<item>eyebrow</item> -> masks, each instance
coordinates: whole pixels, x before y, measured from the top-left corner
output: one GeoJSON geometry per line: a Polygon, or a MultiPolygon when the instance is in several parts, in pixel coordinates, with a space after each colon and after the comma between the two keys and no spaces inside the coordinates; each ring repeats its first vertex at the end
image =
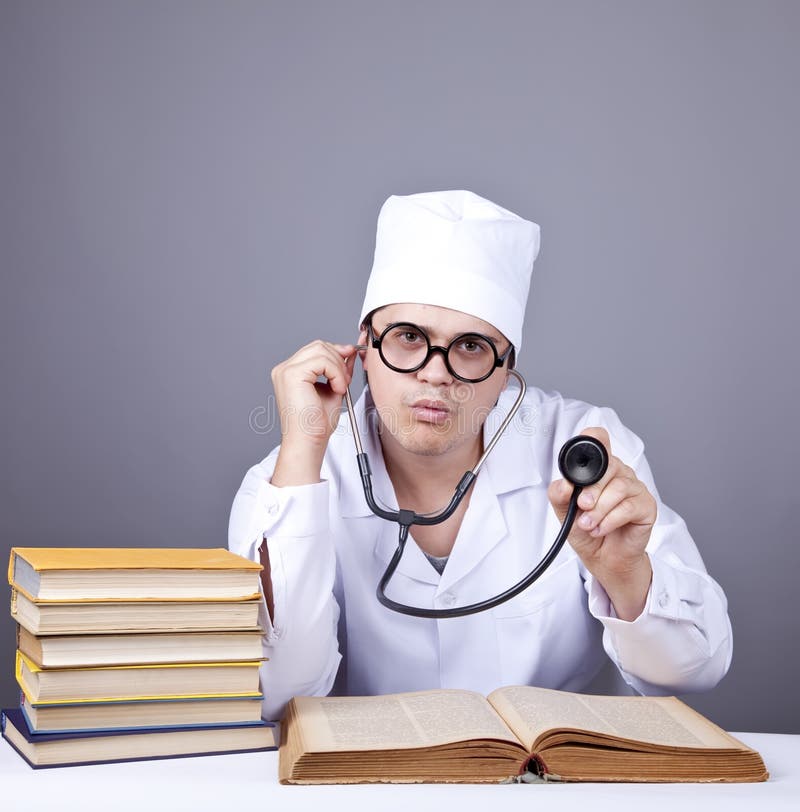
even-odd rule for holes
{"type": "MultiPolygon", "coordinates": [[[[478,330],[464,330],[454,334],[447,339],[445,343],[449,343],[460,336],[465,335],[478,335],[490,339],[496,346],[501,346],[506,339],[500,336],[483,333],[478,330]]],[[[415,326],[425,332],[429,337],[437,331],[429,325],[419,324],[415,322],[399,320],[388,323],[383,329],[386,330],[404,324],[410,324],[415,326]]]]}

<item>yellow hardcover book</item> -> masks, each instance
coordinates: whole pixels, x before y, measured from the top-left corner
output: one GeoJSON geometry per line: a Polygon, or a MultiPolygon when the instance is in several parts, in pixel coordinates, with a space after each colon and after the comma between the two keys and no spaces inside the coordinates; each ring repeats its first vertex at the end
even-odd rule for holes
{"type": "Polygon", "coordinates": [[[13,587],[34,602],[188,601],[250,600],[260,596],[260,577],[261,565],[222,548],[210,549],[166,548],[93,548],[13,547],[9,559],[8,580],[13,587]]]}
{"type": "Polygon", "coordinates": [[[221,663],[161,664],[82,668],[42,669],[18,650],[16,658],[16,678],[25,696],[34,706],[70,702],[135,701],[144,700],[219,697],[259,697],[259,667],[262,661],[221,663]]]}

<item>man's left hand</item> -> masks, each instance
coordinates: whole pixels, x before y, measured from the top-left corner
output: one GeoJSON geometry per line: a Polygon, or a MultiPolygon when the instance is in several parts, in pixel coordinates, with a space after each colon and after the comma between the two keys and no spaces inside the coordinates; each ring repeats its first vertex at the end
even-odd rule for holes
{"type": "MultiPolygon", "coordinates": [[[[591,427],[580,432],[601,441],[609,453],[608,470],[600,481],[583,489],[578,500],[579,511],[568,540],[586,567],[605,590],[613,604],[618,618],[633,621],[643,611],[652,575],[650,560],[645,551],[657,514],[656,501],[632,469],[612,454],[608,432],[603,427],[591,427]]],[[[564,479],[553,481],[548,490],[548,497],[560,521],[564,519],[573,489],[572,485],[564,479]]]]}

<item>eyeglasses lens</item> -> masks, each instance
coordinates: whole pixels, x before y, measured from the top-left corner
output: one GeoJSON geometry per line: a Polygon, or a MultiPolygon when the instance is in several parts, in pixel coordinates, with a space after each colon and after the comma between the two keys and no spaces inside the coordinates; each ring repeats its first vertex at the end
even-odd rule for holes
{"type": "MultiPolygon", "coordinates": [[[[383,359],[389,366],[401,371],[413,371],[424,364],[428,355],[430,346],[427,336],[420,328],[407,324],[393,326],[384,332],[381,339],[380,352],[383,359]]],[[[461,378],[469,380],[478,380],[488,375],[494,367],[497,356],[492,344],[483,337],[475,334],[466,334],[459,337],[450,344],[447,354],[447,359],[453,372],[461,378]]]]}

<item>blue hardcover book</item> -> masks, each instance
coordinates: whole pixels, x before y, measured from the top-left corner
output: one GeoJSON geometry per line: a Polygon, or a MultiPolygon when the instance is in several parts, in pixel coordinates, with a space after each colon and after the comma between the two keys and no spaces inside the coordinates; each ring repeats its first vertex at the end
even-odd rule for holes
{"type": "Polygon", "coordinates": [[[32,733],[20,708],[1,710],[2,735],[32,768],[57,767],[130,761],[273,750],[277,748],[272,723],[220,726],[119,730],[88,733],[84,732],[32,733]]]}

